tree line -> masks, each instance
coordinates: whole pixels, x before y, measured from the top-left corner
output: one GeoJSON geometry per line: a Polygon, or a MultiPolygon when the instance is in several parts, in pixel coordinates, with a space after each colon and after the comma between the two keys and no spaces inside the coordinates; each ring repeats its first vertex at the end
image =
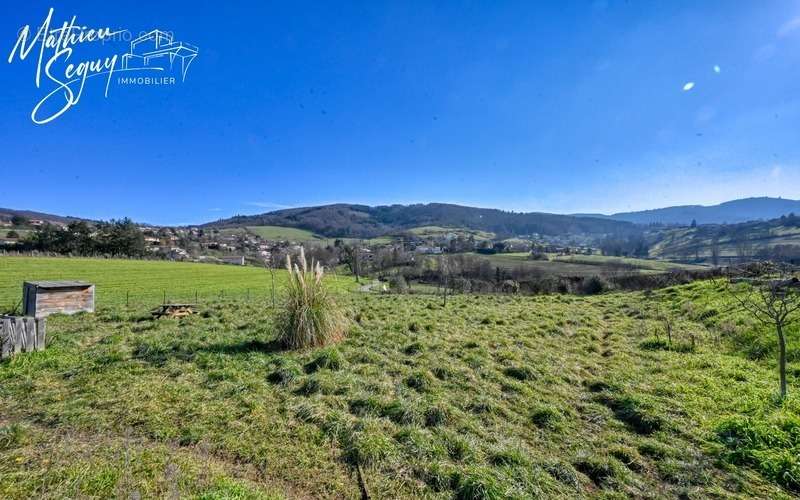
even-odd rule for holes
{"type": "Polygon", "coordinates": [[[65,227],[50,224],[46,224],[13,246],[12,250],[25,251],[38,251],[80,256],[107,255],[134,257],[139,257],[145,254],[145,242],[143,234],[132,220],[126,218],[90,224],[83,221],[75,221],[70,223],[65,227]]]}

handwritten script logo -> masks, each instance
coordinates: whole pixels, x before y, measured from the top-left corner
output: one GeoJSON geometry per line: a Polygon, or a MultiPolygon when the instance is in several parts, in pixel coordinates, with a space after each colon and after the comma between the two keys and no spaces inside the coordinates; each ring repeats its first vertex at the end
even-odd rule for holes
{"type": "MultiPolygon", "coordinates": [[[[132,38],[128,30],[115,31],[107,27],[94,29],[78,25],[76,15],[59,27],[52,27],[54,9],[50,8],[46,18],[33,36],[30,24],[21,28],[16,41],[8,57],[8,63],[26,60],[33,50],[37,60],[35,78],[36,89],[48,84],[53,87],[32,109],[31,118],[34,123],[41,125],[51,122],[79,103],[88,79],[99,76],[105,76],[104,97],[108,96],[114,72],[172,71],[175,64],[180,63],[181,82],[185,80],[189,66],[198,54],[198,48],[188,43],[174,41],[171,33],[155,30],[142,34],[131,41],[127,52],[76,62],[75,49],[82,45],[107,43],[132,38]]],[[[173,84],[176,78],[159,78],[118,78],[118,84],[136,84],[140,81],[148,83],[173,84]]]]}

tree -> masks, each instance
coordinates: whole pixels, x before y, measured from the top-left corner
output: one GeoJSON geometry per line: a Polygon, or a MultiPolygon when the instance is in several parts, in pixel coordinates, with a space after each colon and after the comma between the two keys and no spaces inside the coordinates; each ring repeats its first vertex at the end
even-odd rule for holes
{"type": "Polygon", "coordinates": [[[353,245],[344,246],[344,254],[345,260],[350,270],[355,276],[357,283],[360,282],[359,277],[360,279],[362,259],[360,249],[360,245],[357,243],[353,245]]]}
{"type": "Polygon", "coordinates": [[[450,263],[447,257],[443,255],[439,257],[439,267],[440,281],[443,286],[443,307],[446,307],[447,303],[448,280],[450,272],[450,263]]]}
{"type": "Polygon", "coordinates": [[[749,261],[752,256],[753,252],[753,244],[748,235],[744,234],[739,234],[734,237],[734,241],[736,249],[737,255],[741,262],[749,261]]]}
{"type": "Polygon", "coordinates": [[[17,227],[26,225],[29,223],[29,219],[23,216],[19,215],[13,215],[11,219],[11,222],[13,226],[17,227]]]}
{"type": "Polygon", "coordinates": [[[711,255],[712,265],[716,267],[719,266],[720,256],[720,239],[719,234],[715,232],[712,237],[711,244],[711,255]]]}
{"type": "Polygon", "coordinates": [[[7,232],[6,237],[10,239],[18,239],[19,237],[19,233],[16,231],[12,230],[7,232]]]}
{"type": "Polygon", "coordinates": [[[744,278],[728,278],[726,289],[740,307],[752,315],[756,320],[764,325],[775,329],[779,350],[778,360],[781,398],[785,397],[787,393],[786,368],[786,346],[785,329],[798,319],[800,308],[800,279],[791,273],[791,269],[784,265],[767,263],[750,266],[743,270],[744,278]]]}
{"type": "Polygon", "coordinates": [[[139,256],[145,254],[144,236],[133,221],[127,218],[116,221],[112,220],[106,223],[101,223],[98,228],[97,245],[99,250],[111,255],[139,256]]]}

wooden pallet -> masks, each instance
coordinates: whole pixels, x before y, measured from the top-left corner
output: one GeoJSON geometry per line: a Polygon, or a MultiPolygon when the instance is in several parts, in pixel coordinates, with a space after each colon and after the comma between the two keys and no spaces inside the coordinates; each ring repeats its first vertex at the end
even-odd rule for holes
{"type": "Polygon", "coordinates": [[[154,318],[168,317],[173,318],[180,318],[196,314],[195,304],[163,304],[151,312],[154,318]]]}
{"type": "Polygon", "coordinates": [[[46,322],[44,318],[23,317],[9,316],[0,316],[0,359],[7,359],[14,355],[25,352],[39,351],[44,350],[46,341],[46,322]]]}

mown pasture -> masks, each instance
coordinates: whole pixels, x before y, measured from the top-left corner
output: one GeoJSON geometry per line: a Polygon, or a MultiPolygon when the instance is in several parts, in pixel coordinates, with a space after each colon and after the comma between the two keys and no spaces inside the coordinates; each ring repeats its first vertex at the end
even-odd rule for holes
{"type": "MultiPolygon", "coordinates": [[[[0,257],[0,307],[6,309],[14,306],[22,299],[22,281],[39,280],[81,280],[96,284],[96,301],[98,305],[105,306],[133,303],[154,305],[166,299],[173,302],[189,302],[215,300],[222,298],[255,299],[271,296],[271,277],[267,270],[259,267],[156,261],[112,259],[29,257],[0,257]]],[[[335,288],[342,290],[352,287],[354,282],[351,278],[330,276],[329,280],[335,288]]],[[[276,289],[280,290],[285,282],[285,270],[275,270],[276,289]]]]}
{"type": "Polygon", "coordinates": [[[702,266],[690,265],[660,260],[602,256],[598,255],[548,255],[548,260],[532,260],[529,253],[470,254],[487,260],[494,266],[509,270],[521,268],[527,271],[535,270],[547,275],[571,277],[587,277],[616,272],[631,272],[647,274],[654,274],[666,272],[672,270],[695,270],[706,269],[702,266]]]}
{"type": "Polygon", "coordinates": [[[260,237],[266,240],[275,241],[292,241],[299,242],[314,241],[323,238],[309,231],[301,229],[277,226],[246,226],[247,231],[260,237]]]}
{"type": "MultiPolygon", "coordinates": [[[[188,318],[152,320],[143,307],[102,304],[97,314],[50,318],[51,345],[0,366],[0,497],[161,497],[178,495],[201,498],[359,497],[359,475],[373,498],[701,497],[726,496],[782,498],[799,491],[800,397],[778,401],[771,334],[732,308],[728,298],[711,282],[700,282],[648,293],[614,293],[588,297],[567,296],[455,295],[444,306],[438,297],[355,293],[339,295],[353,323],[348,337],[338,345],[306,351],[284,351],[274,343],[273,311],[263,303],[224,299],[203,304],[200,314],[188,318]],[[671,317],[672,345],[667,344],[662,317],[671,317]]],[[[800,385],[800,353],[797,329],[790,331],[790,385],[800,385]]],[[[0,273],[4,290],[8,274],[0,273]]]]}

